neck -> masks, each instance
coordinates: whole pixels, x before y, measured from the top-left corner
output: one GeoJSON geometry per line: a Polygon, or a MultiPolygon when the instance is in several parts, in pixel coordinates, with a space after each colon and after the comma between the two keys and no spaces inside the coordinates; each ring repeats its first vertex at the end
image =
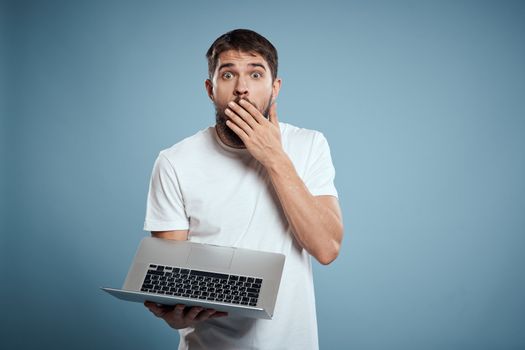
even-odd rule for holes
{"type": "Polygon", "coordinates": [[[222,125],[216,124],[215,127],[216,132],[221,142],[230,147],[238,149],[246,149],[246,147],[240,138],[230,129],[226,125],[222,125]]]}

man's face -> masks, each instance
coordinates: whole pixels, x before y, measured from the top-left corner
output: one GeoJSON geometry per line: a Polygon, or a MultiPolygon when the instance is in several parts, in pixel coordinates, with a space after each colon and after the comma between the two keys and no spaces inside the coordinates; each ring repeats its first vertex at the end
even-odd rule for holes
{"type": "Polygon", "coordinates": [[[253,105],[267,118],[270,106],[273,101],[277,96],[281,82],[279,78],[272,82],[272,73],[267,63],[259,54],[243,52],[234,50],[230,50],[224,52],[219,55],[217,67],[211,80],[206,80],[206,89],[215,106],[216,112],[216,129],[222,141],[231,146],[236,147],[244,147],[243,141],[224,123],[229,118],[225,113],[228,102],[233,101],[237,102],[241,99],[247,100],[253,105]]]}

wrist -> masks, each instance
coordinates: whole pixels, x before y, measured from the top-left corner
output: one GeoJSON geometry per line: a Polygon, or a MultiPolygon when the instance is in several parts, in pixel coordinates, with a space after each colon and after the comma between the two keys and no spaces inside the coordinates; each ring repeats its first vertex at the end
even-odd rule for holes
{"type": "Polygon", "coordinates": [[[264,165],[270,175],[288,173],[290,167],[294,167],[290,159],[286,153],[283,151],[275,155],[269,159],[267,161],[264,165]]]}

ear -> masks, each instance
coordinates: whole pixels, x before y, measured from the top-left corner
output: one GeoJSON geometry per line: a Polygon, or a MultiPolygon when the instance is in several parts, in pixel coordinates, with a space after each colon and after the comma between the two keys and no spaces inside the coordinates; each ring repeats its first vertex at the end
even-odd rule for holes
{"type": "Polygon", "coordinates": [[[210,79],[206,79],[205,82],[205,87],[208,95],[211,100],[214,101],[213,88],[213,84],[211,80],[210,79]]]}
{"type": "Polygon", "coordinates": [[[282,79],[280,78],[276,78],[273,83],[272,86],[272,101],[273,103],[276,99],[279,93],[282,83],[282,79]]]}

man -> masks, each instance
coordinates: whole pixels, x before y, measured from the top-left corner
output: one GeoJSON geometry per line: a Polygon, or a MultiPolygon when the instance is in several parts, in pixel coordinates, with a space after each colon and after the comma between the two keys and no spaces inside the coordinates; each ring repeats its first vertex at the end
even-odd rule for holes
{"type": "Polygon", "coordinates": [[[181,341],[178,349],[318,349],[315,303],[310,255],[323,264],[331,263],[338,255],[343,235],[342,217],[333,181],[335,174],[327,142],[321,133],[278,122],[275,104],[282,82],[277,76],[278,58],[274,46],[266,39],[253,31],[239,29],[228,32],[217,39],[207,52],[209,77],[205,82],[206,91],[216,108],[216,125],[183,140],[158,155],[152,174],[144,229],[161,238],[191,241],[283,253],[286,260],[273,320],[262,320],[239,317],[203,308],[178,305],[173,308],[164,308],[151,303],[145,303],[152,313],[166,321],[171,328],[179,329],[181,341]]]}

